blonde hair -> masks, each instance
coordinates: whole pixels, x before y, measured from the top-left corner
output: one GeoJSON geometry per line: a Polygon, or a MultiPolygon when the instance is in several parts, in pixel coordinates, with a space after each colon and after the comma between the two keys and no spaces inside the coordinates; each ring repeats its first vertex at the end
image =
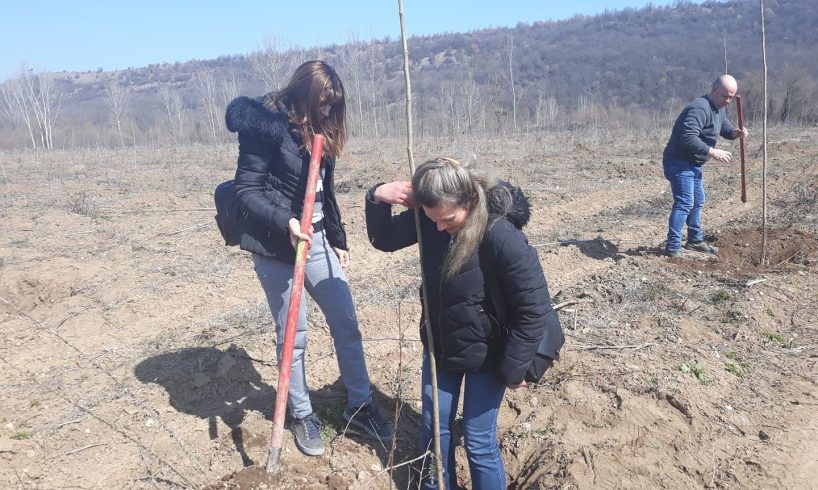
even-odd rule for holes
{"type": "Polygon", "coordinates": [[[420,164],[412,178],[412,186],[416,202],[425,207],[434,208],[441,205],[451,205],[466,209],[468,213],[464,225],[457,233],[452,246],[447,253],[442,272],[445,280],[453,277],[465,264],[481,243],[489,222],[489,216],[486,190],[495,185],[496,180],[479,171],[452,158],[437,158],[420,164]]]}
{"type": "Polygon", "coordinates": [[[324,135],[324,156],[335,157],[342,155],[347,138],[344,89],[341,79],[330,65],[323,61],[306,61],[297,68],[287,85],[267,101],[267,107],[274,110],[279,102],[287,108],[291,123],[297,127],[307,150],[311,148],[313,135],[317,133],[324,135]],[[329,117],[325,118],[320,114],[320,107],[330,105],[329,117]]]}

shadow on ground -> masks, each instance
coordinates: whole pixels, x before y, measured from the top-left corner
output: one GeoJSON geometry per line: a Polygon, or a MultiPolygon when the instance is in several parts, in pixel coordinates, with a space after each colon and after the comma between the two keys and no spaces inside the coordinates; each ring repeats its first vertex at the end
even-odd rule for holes
{"type": "MultiPolygon", "coordinates": [[[[267,461],[253,461],[247,453],[243,432],[241,425],[249,411],[257,411],[271,422],[276,390],[263,381],[251,358],[243,348],[232,345],[226,350],[203,347],[181,349],[151,357],[139,363],[133,371],[140,382],[160,384],[167,391],[170,404],[178,411],[209,420],[209,438],[217,439],[218,417],[230,428],[231,437],[245,468],[223,478],[218,488],[255,488],[264,483],[270,488],[304,488],[296,481],[286,480],[301,472],[297,470],[286,469],[272,475],[265,472],[263,466],[267,461]]],[[[322,433],[325,439],[327,454],[331,454],[344,437],[354,441],[379,458],[382,467],[388,467],[391,447],[352,431],[342,416],[346,399],[344,386],[340,378],[331,384],[310,392],[313,406],[325,426],[322,433]]],[[[415,455],[416,439],[420,417],[417,411],[407,405],[402,405],[394,461],[399,462],[409,460],[415,455]]],[[[309,478],[315,482],[315,467],[327,466],[327,477],[320,488],[333,487],[345,488],[350,482],[333,473],[325,458],[309,458],[310,464],[305,465],[309,478]]],[[[406,488],[417,479],[416,472],[409,464],[392,474],[395,484],[400,488],[406,488]]],[[[387,396],[373,386],[373,402],[390,419],[394,412],[394,399],[387,396]]],[[[285,422],[285,428],[289,428],[289,418],[285,422]]]]}

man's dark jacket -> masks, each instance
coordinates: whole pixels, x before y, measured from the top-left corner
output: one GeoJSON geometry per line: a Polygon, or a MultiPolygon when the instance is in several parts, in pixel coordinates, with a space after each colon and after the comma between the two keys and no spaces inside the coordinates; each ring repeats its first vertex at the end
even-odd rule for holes
{"type": "MultiPolygon", "coordinates": [[[[528,201],[518,188],[503,183],[487,191],[490,215],[489,225],[479,250],[483,261],[493,261],[508,317],[503,323],[508,330],[507,336],[501,333],[496,313],[488,296],[484,274],[480,267],[481,259],[476,252],[455,276],[443,282],[441,270],[452,237],[446,232],[438,231],[436,225],[421,211],[421,225],[423,240],[423,268],[429,296],[428,301],[436,358],[439,368],[452,371],[496,370],[507,385],[520,383],[537,350],[541,338],[547,334],[552,340],[548,354],[553,359],[558,358],[558,351],[564,339],[558,322],[547,321],[552,308],[547,285],[536,251],[530,246],[520,228],[526,224],[530,216],[528,201]],[[505,215],[499,216],[497,193],[508,192],[512,194],[512,207],[505,215]]],[[[392,216],[392,205],[372,201],[373,188],[367,195],[365,211],[368,235],[375,248],[384,251],[394,251],[417,243],[414,209],[392,216]]],[[[421,327],[421,340],[427,345],[425,329],[421,327]]]]}
{"type": "Polygon", "coordinates": [[[719,136],[728,139],[733,139],[732,134],[734,127],[726,117],[724,108],[718,109],[705,95],[695,99],[683,109],[675,122],[669,139],[663,154],[663,162],[683,161],[698,166],[702,165],[709,159],[709,150],[715,147],[719,136]]]}
{"type": "MultiPolygon", "coordinates": [[[[295,253],[290,243],[288,222],[292,218],[300,219],[304,200],[310,155],[303,147],[302,139],[296,127],[290,123],[286,109],[282,105],[274,110],[269,110],[265,103],[271,94],[258,98],[238,97],[228,105],[225,117],[227,128],[232,132],[238,132],[239,151],[238,166],[234,180],[238,199],[249,218],[244,225],[240,246],[243,250],[289,262],[294,262],[295,253]]],[[[324,229],[330,245],[347,250],[346,237],[334,192],[335,158],[322,158],[324,168],[323,197],[324,229]]]]}

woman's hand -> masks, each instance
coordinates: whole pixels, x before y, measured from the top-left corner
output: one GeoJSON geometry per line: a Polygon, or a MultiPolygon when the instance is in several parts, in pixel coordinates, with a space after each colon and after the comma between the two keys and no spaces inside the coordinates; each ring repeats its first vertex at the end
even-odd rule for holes
{"type": "Polygon", "coordinates": [[[527,385],[527,383],[524,379],[523,381],[517,384],[508,384],[507,387],[512,390],[515,390],[519,388],[526,387],[527,385]]]}
{"type": "Polygon", "coordinates": [[[307,242],[306,245],[308,251],[310,249],[313,230],[312,224],[310,226],[307,234],[301,232],[301,226],[299,221],[295,218],[291,218],[288,223],[290,240],[292,247],[297,250],[297,247],[299,240],[303,240],[307,242]]]}
{"type": "Polygon", "coordinates": [[[349,252],[345,250],[336,247],[332,247],[333,250],[338,258],[340,264],[342,268],[347,268],[349,264],[350,258],[349,252]]]}
{"type": "Polygon", "coordinates": [[[391,204],[399,204],[411,208],[418,207],[414,201],[414,195],[410,181],[396,181],[378,186],[373,193],[373,201],[391,204]]]}

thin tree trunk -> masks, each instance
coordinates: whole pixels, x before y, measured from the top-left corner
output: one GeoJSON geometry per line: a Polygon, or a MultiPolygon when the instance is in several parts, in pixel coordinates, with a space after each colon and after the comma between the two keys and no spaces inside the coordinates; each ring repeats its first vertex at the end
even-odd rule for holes
{"type": "MultiPolygon", "coordinates": [[[[443,478],[442,455],[440,444],[440,431],[439,410],[438,389],[434,342],[431,327],[428,300],[428,290],[422,268],[424,263],[423,256],[420,208],[415,208],[415,220],[422,279],[422,293],[425,333],[426,331],[432,391],[433,412],[432,416],[434,439],[435,465],[439,490],[445,490],[445,482],[443,478]]],[[[412,95],[409,68],[409,60],[404,18],[403,0],[398,0],[401,36],[403,51],[403,60],[406,90],[407,149],[411,176],[415,173],[413,154],[412,115],[412,95]]]]}
{"type": "Polygon", "coordinates": [[[763,67],[763,120],[762,143],[763,148],[762,169],[762,232],[761,265],[767,264],[767,184],[766,178],[767,170],[767,128],[768,112],[767,89],[768,80],[766,44],[766,37],[764,7],[764,0],[759,0],[761,13],[761,36],[763,67]]]}

